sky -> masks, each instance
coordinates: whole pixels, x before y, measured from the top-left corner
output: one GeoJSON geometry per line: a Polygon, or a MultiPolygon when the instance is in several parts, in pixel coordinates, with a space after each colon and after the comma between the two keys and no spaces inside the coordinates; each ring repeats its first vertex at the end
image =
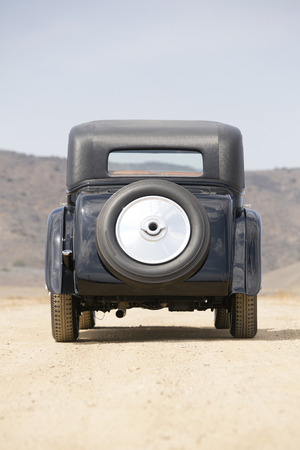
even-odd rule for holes
{"type": "Polygon", "coordinates": [[[156,119],[211,120],[237,126],[243,134],[246,170],[259,170],[300,167],[300,142],[298,138],[300,125],[300,0],[94,0],[0,0],[0,148],[33,155],[67,157],[68,132],[74,125],[95,120],[118,119],[156,119]]]}

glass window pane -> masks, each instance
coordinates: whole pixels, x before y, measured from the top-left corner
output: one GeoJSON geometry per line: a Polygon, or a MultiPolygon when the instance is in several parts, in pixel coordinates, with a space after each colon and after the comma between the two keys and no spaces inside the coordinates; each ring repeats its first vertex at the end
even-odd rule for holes
{"type": "Polygon", "coordinates": [[[115,176],[191,176],[201,176],[203,171],[203,161],[201,153],[196,151],[178,150],[124,150],[120,151],[114,151],[109,154],[108,163],[108,173],[115,176]]]}

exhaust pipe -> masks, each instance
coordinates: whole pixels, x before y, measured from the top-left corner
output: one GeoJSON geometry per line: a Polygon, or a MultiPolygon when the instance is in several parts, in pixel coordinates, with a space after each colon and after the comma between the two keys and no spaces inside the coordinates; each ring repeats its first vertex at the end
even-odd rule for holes
{"type": "Polygon", "coordinates": [[[116,312],[116,317],[121,318],[125,317],[126,313],[127,306],[127,302],[125,300],[126,297],[124,296],[118,296],[118,308],[116,312]]]}
{"type": "Polygon", "coordinates": [[[116,317],[121,318],[125,317],[126,313],[126,309],[118,309],[116,312],[116,317]]]}

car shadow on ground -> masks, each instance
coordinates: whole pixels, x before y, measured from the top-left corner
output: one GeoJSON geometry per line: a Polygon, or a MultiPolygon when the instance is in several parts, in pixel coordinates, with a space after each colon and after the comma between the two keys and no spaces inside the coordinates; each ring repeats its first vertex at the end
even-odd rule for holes
{"type": "MultiPolygon", "coordinates": [[[[102,342],[102,344],[139,342],[196,341],[212,341],[234,339],[231,335],[229,330],[220,330],[210,327],[202,327],[202,328],[183,326],[149,326],[127,327],[96,327],[91,330],[80,330],[79,339],[75,342],[78,344],[89,344],[102,342]]],[[[255,339],[247,339],[248,342],[260,341],[279,340],[293,340],[300,339],[300,329],[294,329],[276,330],[274,329],[259,329],[255,339]]]]}

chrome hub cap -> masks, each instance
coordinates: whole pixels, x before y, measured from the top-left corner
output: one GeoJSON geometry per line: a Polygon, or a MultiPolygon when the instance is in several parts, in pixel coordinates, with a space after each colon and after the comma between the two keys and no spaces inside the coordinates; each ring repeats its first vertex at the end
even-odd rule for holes
{"type": "Polygon", "coordinates": [[[141,224],[140,229],[140,233],[143,238],[152,241],[160,239],[165,235],[167,230],[167,226],[165,222],[162,218],[158,217],[147,217],[141,224]]]}
{"type": "Polygon", "coordinates": [[[184,210],[176,203],[168,198],[157,196],[148,196],[137,199],[130,203],[123,209],[118,218],[116,225],[116,237],[119,244],[125,253],[133,259],[140,262],[148,264],[158,264],[170,261],[183,252],[189,242],[191,230],[189,220],[184,210]]]}

